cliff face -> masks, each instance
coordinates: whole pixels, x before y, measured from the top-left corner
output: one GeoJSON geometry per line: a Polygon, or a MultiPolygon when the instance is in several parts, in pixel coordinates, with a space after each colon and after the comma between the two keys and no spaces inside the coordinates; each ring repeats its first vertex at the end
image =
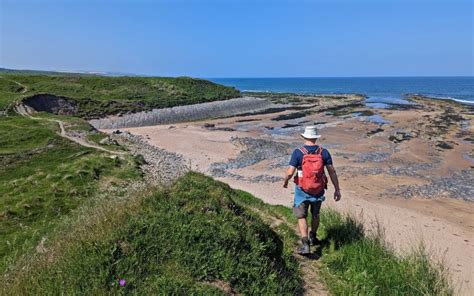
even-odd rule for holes
{"type": "Polygon", "coordinates": [[[77,111],[77,104],[72,100],[65,97],[58,96],[47,94],[39,94],[28,98],[24,102],[25,104],[31,107],[37,111],[42,111],[55,114],[62,115],[74,115],[77,111]]]}

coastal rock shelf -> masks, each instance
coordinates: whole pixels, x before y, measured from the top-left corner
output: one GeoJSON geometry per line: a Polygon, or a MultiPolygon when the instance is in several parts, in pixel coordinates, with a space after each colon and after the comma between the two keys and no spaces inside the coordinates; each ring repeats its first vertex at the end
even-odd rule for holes
{"type": "Polygon", "coordinates": [[[89,121],[96,129],[110,129],[136,127],[176,123],[180,122],[191,121],[213,118],[233,116],[244,113],[261,111],[272,107],[279,106],[264,99],[251,97],[243,97],[222,101],[218,101],[191,105],[160,109],[155,109],[149,112],[143,112],[125,115],[121,117],[110,117],[102,119],[96,119],[89,121]]]}

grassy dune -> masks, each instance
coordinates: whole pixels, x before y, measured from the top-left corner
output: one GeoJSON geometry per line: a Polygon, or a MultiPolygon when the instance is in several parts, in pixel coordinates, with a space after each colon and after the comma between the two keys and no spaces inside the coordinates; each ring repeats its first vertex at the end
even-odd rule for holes
{"type": "Polygon", "coordinates": [[[41,94],[48,94],[67,97],[72,102],[77,105],[77,115],[84,117],[95,117],[107,114],[111,114],[142,111],[154,108],[161,108],[227,99],[240,96],[240,92],[233,88],[216,84],[206,80],[186,77],[171,78],[165,77],[110,77],[87,75],[34,75],[12,74],[0,74],[0,110],[4,109],[16,99],[41,94]]]}

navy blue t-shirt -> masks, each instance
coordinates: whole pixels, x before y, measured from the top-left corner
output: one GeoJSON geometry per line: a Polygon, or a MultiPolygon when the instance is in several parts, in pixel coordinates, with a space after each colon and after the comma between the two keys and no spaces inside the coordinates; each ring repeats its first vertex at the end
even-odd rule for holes
{"type": "MultiPolygon", "coordinates": [[[[289,165],[301,170],[302,161],[304,155],[299,148],[293,151],[289,164],[289,165]]],[[[327,149],[323,148],[322,151],[322,156],[323,162],[325,166],[334,164],[333,163],[332,158],[330,154],[327,149]]],[[[304,146],[307,150],[309,153],[313,153],[320,147],[317,145],[304,145],[304,146]]]]}

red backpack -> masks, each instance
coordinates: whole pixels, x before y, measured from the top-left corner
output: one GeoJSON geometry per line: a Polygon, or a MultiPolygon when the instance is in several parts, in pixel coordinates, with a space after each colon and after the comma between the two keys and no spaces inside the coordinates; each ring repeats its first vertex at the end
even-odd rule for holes
{"type": "Polygon", "coordinates": [[[323,190],[327,188],[327,178],[324,171],[324,164],[322,156],[322,147],[320,147],[313,153],[311,155],[305,147],[301,147],[300,150],[303,154],[303,158],[301,168],[303,173],[298,175],[296,184],[301,187],[303,191],[311,195],[319,195],[323,190]]]}

